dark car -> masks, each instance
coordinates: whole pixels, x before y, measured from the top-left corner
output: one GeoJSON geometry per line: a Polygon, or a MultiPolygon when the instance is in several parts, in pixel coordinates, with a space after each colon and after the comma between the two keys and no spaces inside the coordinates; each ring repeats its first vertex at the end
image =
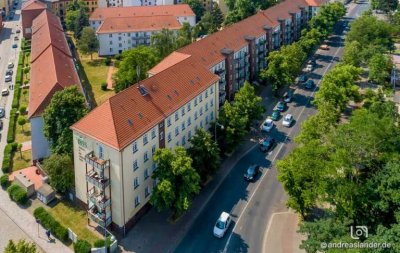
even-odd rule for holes
{"type": "Polygon", "coordinates": [[[276,143],[275,139],[269,136],[260,140],[259,145],[260,143],[260,148],[259,146],[260,151],[264,152],[268,152],[274,148],[276,143]]]}
{"type": "Polygon", "coordinates": [[[279,120],[280,116],[280,111],[278,110],[274,110],[272,113],[271,118],[274,122],[275,121],[279,120]]]}
{"type": "Polygon", "coordinates": [[[12,75],[13,74],[13,70],[11,69],[7,69],[6,71],[6,75],[12,75]]]}
{"type": "Polygon", "coordinates": [[[281,113],[282,112],[286,110],[286,103],[283,101],[279,101],[277,107],[277,111],[278,109],[281,113]]]}
{"type": "Polygon", "coordinates": [[[5,109],[4,108],[0,108],[0,118],[6,117],[5,116],[5,109]]]}
{"type": "Polygon", "coordinates": [[[4,121],[0,120],[0,130],[4,129],[3,128],[3,122],[4,121]]]}
{"type": "Polygon", "coordinates": [[[289,90],[284,94],[283,98],[284,102],[289,103],[292,101],[294,94],[294,90],[289,90]]]}
{"type": "Polygon", "coordinates": [[[312,80],[308,80],[305,85],[305,88],[308,89],[312,89],[314,86],[314,81],[312,80]]]}
{"type": "Polygon", "coordinates": [[[249,166],[249,167],[244,175],[244,179],[247,181],[254,181],[259,173],[260,173],[260,166],[256,165],[253,165],[249,166]]]}
{"type": "Polygon", "coordinates": [[[303,83],[307,81],[308,78],[307,75],[303,74],[299,77],[298,81],[299,83],[303,83]]]}

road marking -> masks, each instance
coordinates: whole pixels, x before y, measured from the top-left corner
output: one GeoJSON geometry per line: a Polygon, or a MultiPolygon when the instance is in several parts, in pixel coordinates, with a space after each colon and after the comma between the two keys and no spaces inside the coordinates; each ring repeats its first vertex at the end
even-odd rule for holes
{"type": "MultiPolygon", "coordinates": [[[[226,253],[232,236],[237,224],[239,224],[241,218],[246,210],[248,205],[257,191],[263,180],[265,176],[269,171],[269,170],[264,174],[263,174],[259,182],[246,203],[237,220],[229,236],[224,248],[223,252],[226,253]]],[[[276,158],[282,149],[292,132],[295,128],[292,127],[288,133],[287,134],[283,142],[281,143],[279,148],[274,157],[271,161],[271,166],[270,166],[272,169],[272,164],[274,163],[276,158]]],[[[322,75],[323,77],[326,73],[330,68],[333,62],[331,59],[329,63],[326,67],[325,70],[322,75]]],[[[313,96],[317,87],[317,86],[316,86],[308,99],[308,104],[309,102],[313,96]]],[[[299,119],[302,114],[303,114],[305,109],[307,108],[304,105],[298,116],[299,119]]],[[[336,50],[336,51],[332,59],[337,56],[338,53],[342,46],[339,46],[336,50]]],[[[318,85],[319,85],[322,80],[322,78],[318,81],[318,85]]]]}

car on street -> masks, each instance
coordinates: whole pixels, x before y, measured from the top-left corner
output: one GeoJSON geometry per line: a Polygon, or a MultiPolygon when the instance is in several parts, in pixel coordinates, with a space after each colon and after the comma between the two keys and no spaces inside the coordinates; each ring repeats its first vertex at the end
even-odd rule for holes
{"type": "Polygon", "coordinates": [[[284,102],[289,103],[292,101],[294,94],[294,90],[291,89],[289,90],[284,94],[283,98],[284,102]]]}
{"type": "Polygon", "coordinates": [[[12,69],[14,67],[14,63],[10,62],[9,62],[7,66],[9,68],[7,69],[12,69]]]}
{"type": "Polygon", "coordinates": [[[12,75],[13,74],[13,70],[11,69],[7,69],[6,71],[6,75],[12,75]]]}
{"type": "Polygon", "coordinates": [[[255,164],[250,166],[249,166],[244,175],[244,179],[247,181],[254,181],[259,173],[260,173],[260,166],[255,164]]]}
{"type": "Polygon", "coordinates": [[[1,93],[2,96],[8,96],[9,94],[9,90],[6,88],[2,90],[1,93]]]}
{"type": "Polygon", "coordinates": [[[271,117],[272,120],[275,121],[279,120],[280,116],[280,111],[276,109],[274,110],[273,111],[271,117]]]}
{"type": "Polygon", "coordinates": [[[282,123],[284,125],[282,126],[289,127],[292,125],[294,119],[293,116],[294,115],[288,114],[286,115],[285,116],[282,123]]]}
{"type": "Polygon", "coordinates": [[[3,128],[3,122],[4,121],[0,120],[0,132],[3,128]]]}
{"type": "Polygon", "coordinates": [[[308,89],[312,89],[314,86],[314,81],[310,79],[305,83],[305,88],[308,89]]]}
{"type": "Polygon", "coordinates": [[[268,152],[274,148],[276,143],[275,139],[269,136],[268,137],[262,138],[259,142],[260,148],[259,146],[260,151],[264,152],[268,152]]]}
{"type": "Polygon", "coordinates": [[[5,109],[4,108],[0,108],[0,118],[6,117],[5,116],[5,109]]]}
{"type": "Polygon", "coordinates": [[[228,229],[231,222],[231,218],[229,214],[225,212],[222,212],[215,225],[213,231],[214,236],[219,237],[217,238],[222,238],[225,234],[228,229]]]}
{"type": "Polygon", "coordinates": [[[13,48],[17,48],[19,46],[17,44],[13,44],[12,47],[13,48]]]}
{"type": "Polygon", "coordinates": [[[279,101],[277,105],[277,110],[279,110],[281,112],[285,111],[287,107],[285,102],[283,101],[279,101]]]}
{"type": "Polygon", "coordinates": [[[18,41],[19,39],[19,37],[18,36],[14,36],[14,41],[18,41]]]}
{"type": "Polygon", "coordinates": [[[313,69],[313,65],[311,64],[307,64],[305,70],[305,72],[311,72],[313,69]]]}
{"type": "Polygon", "coordinates": [[[322,44],[320,47],[320,49],[325,50],[329,50],[329,46],[325,44],[322,44]]]}
{"type": "Polygon", "coordinates": [[[6,75],[5,78],[5,82],[10,82],[12,80],[12,76],[10,75],[6,75]]]}
{"type": "Polygon", "coordinates": [[[261,131],[269,132],[274,126],[273,120],[271,118],[267,118],[263,123],[261,126],[261,131]]]}
{"type": "Polygon", "coordinates": [[[16,31],[17,34],[21,32],[20,28],[19,30],[18,28],[16,31]]]}
{"type": "Polygon", "coordinates": [[[306,82],[308,78],[307,75],[303,74],[299,76],[301,77],[298,78],[298,82],[301,83],[302,83],[306,82]]]}

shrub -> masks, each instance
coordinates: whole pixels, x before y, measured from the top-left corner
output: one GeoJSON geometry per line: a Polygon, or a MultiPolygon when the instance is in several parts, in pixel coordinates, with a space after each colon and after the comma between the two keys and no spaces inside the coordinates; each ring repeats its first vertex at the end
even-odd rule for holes
{"type": "Polygon", "coordinates": [[[11,164],[13,153],[12,146],[11,144],[7,144],[5,147],[4,152],[4,156],[2,164],[2,169],[3,173],[5,173],[9,172],[11,168],[11,164]]]}
{"type": "Polygon", "coordinates": [[[7,191],[11,199],[19,204],[23,205],[26,204],[27,200],[28,200],[27,193],[23,188],[16,184],[13,184],[9,187],[8,187],[7,191]]]}
{"type": "Polygon", "coordinates": [[[19,109],[20,114],[25,114],[26,112],[27,107],[25,106],[20,106],[19,109]]]}
{"type": "Polygon", "coordinates": [[[16,151],[18,147],[18,143],[14,142],[10,144],[11,146],[11,151],[14,152],[16,151]]]}
{"type": "Polygon", "coordinates": [[[101,84],[101,90],[106,91],[107,89],[107,82],[105,81],[104,80],[101,84]]]}
{"type": "Polygon", "coordinates": [[[112,241],[110,236],[108,236],[105,241],[104,239],[100,239],[96,241],[95,240],[94,247],[99,248],[106,246],[109,247],[111,245],[112,241]]]}
{"type": "Polygon", "coordinates": [[[115,59],[119,61],[122,60],[122,55],[121,54],[117,54],[116,56],[115,54],[115,59]]]}
{"type": "Polygon", "coordinates": [[[28,84],[30,80],[26,79],[23,81],[24,86],[25,85],[27,85],[28,84]]]}
{"type": "Polygon", "coordinates": [[[68,239],[68,230],[57,221],[42,207],[39,207],[34,210],[34,216],[35,218],[40,220],[40,222],[46,229],[50,229],[51,233],[57,238],[63,241],[67,241],[68,239]]]}
{"type": "Polygon", "coordinates": [[[114,66],[117,68],[119,68],[120,64],[120,62],[121,61],[117,60],[114,62],[114,66]]]}
{"type": "Polygon", "coordinates": [[[87,253],[91,251],[91,248],[92,246],[88,241],[84,240],[80,240],[78,239],[76,243],[74,245],[74,252],[77,253],[87,253]]]}
{"type": "Polygon", "coordinates": [[[111,58],[109,57],[108,57],[104,59],[104,63],[106,66],[110,66],[111,62],[111,58]]]}
{"type": "Polygon", "coordinates": [[[9,180],[9,175],[10,174],[7,173],[3,174],[0,178],[0,185],[4,188],[8,188],[10,185],[11,184],[9,180]]]}
{"type": "Polygon", "coordinates": [[[11,143],[14,142],[15,138],[15,132],[16,116],[17,109],[16,108],[12,108],[14,109],[11,109],[10,114],[9,127],[7,137],[7,143],[11,143]]]}

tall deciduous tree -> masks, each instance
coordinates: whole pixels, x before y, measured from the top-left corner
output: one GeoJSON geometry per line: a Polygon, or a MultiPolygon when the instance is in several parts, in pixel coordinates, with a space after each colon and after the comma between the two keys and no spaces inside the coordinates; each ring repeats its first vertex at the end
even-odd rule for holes
{"type": "Polygon", "coordinates": [[[83,28],[81,36],[78,42],[78,47],[80,51],[84,54],[90,54],[92,61],[92,54],[98,51],[99,47],[99,43],[94,30],[90,27],[86,27],[84,28],[83,28]]]}
{"type": "Polygon", "coordinates": [[[59,192],[64,193],[73,188],[74,184],[74,171],[73,162],[70,156],[66,154],[58,155],[60,154],[53,154],[44,161],[43,167],[45,171],[48,175],[50,180],[49,181],[50,185],[59,192]]]}
{"type": "Polygon", "coordinates": [[[391,58],[386,55],[379,54],[375,54],[369,61],[368,64],[369,72],[369,79],[375,82],[380,85],[384,85],[389,83],[392,67],[393,69],[393,64],[391,58]]]}
{"type": "Polygon", "coordinates": [[[244,115],[239,107],[232,104],[227,101],[225,101],[224,105],[220,114],[219,121],[222,126],[223,124],[223,131],[221,131],[221,134],[217,134],[222,141],[224,149],[229,151],[233,149],[238,142],[240,142],[247,132],[246,130],[249,120],[248,115],[244,115]]]}
{"type": "Polygon", "coordinates": [[[352,65],[358,67],[361,65],[362,61],[362,45],[357,41],[352,41],[350,42],[346,42],[344,49],[343,60],[344,63],[352,65]]]}
{"type": "Polygon", "coordinates": [[[163,30],[159,32],[152,35],[151,38],[151,46],[155,49],[157,53],[159,58],[164,58],[174,51],[177,47],[177,37],[174,32],[174,31],[167,29],[164,28],[163,30]]]}
{"type": "Polygon", "coordinates": [[[373,9],[381,10],[386,12],[393,11],[397,9],[399,4],[397,0],[372,0],[371,3],[373,9]]]}
{"type": "Polygon", "coordinates": [[[210,133],[201,128],[196,131],[196,133],[190,140],[191,146],[188,151],[193,161],[193,166],[199,174],[201,178],[202,182],[206,182],[208,177],[216,172],[220,165],[220,151],[218,146],[213,139],[210,133]]]}
{"type": "Polygon", "coordinates": [[[191,43],[193,39],[192,34],[192,28],[189,23],[185,22],[179,30],[178,32],[178,36],[176,40],[177,46],[176,44],[176,48],[180,48],[187,45],[191,43]]]}
{"type": "Polygon", "coordinates": [[[186,150],[182,147],[176,147],[173,153],[170,149],[158,149],[155,153],[153,157],[154,162],[157,164],[157,170],[154,172],[152,177],[159,182],[153,191],[150,201],[158,210],[171,209],[174,213],[174,218],[184,213],[190,206],[193,196],[199,192],[200,188],[199,184],[200,180],[200,176],[192,166],[192,159],[187,155],[186,150]]]}
{"type": "Polygon", "coordinates": [[[184,0],[183,3],[188,4],[195,14],[196,16],[196,22],[198,22],[202,17],[205,11],[205,9],[202,2],[199,0],[184,0]]]}
{"type": "Polygon", "coordinates": [[[262,98],[256,94],[254,87],[247,81],[246,80],[242,88],[235,94],[234,101],[234,106],[238,108],[244,116],[248,117],[249,121],[248,122],[247,127],[250,127],[250,124],[252,120],[259,119],[264,111],[264,107],[262,105],[262,98]]]}
{"type": "Polygon", "coordinates": [[[159,62],[159,58],[155,49],[151,47],[140,46],[122,52],[122,59],[119,66],[118,70],[113,77],[116,84],[115,89],[116,93],[121,91],[135,83],[146,78],[146,73],[159,62]],[[139,77],[138,79],[137,73],[137,69],[140,69],[139,77]]]}
{"type": "Polygon", "coordinates": [[[83,117],[88,111],[86,107],[85,99],[76,86],[71,86],[55,93],[43,114],[44,124],[44,134],[49,141],[52,152],[58,154],[67,154],[72,155],[73,151],[73,139],[72,132],[69,127],[83,117]]]}
{"type": "Polygon", "coordinates": [[[74,36],[79,39],[81,35],[81,33],[84,27],[89,26],[89,10],[85,3],[86,2],[74,0],[70,5],[69,3],[68,9],[65,15],[66,26],[69,31],[73,31],[74,32],[74,36]]]}
{"type": "Polygon", "coordinates": [[[4,253],[37,253],[37,249],[35,244],[33,243],[26,242],[25,240],[19,240],[16,244],[13,240],[9,240],[9,241],[5,248],[4,249],[4,253]]]}

